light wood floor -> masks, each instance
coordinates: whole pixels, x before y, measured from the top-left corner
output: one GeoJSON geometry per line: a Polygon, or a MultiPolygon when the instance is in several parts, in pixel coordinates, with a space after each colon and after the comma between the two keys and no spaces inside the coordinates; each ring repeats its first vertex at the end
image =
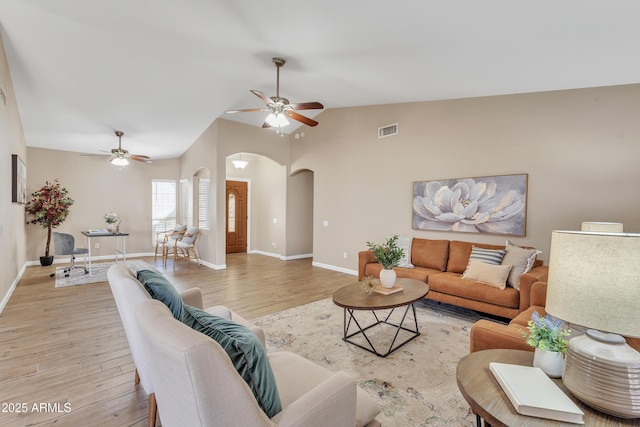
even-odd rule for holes
{"type": "MultiPolygon", "coordinates": [[[[55,289],[53,280],[49,276],[54,267],[28,267],[0,317],[0,426],[54,425],[59,426],[147,426],[147,396],[139,385],[134,385],[134,368],[125,334],[109,286],[107,282],[55,289]]],[[[183,262],[173,270],[169,263],[165,272],[160,261],[154,262],[153,257],[143,259],[165,273],[180,291],[194,287],[201,287],[205,306],[228,305],[248,320],[329,297],[337,289],[358,279],[353,276],[311,266],[311,259],[284,261],[260,255],[234,254],[227,257],[227,270],[216,270],[183,262]]]]}

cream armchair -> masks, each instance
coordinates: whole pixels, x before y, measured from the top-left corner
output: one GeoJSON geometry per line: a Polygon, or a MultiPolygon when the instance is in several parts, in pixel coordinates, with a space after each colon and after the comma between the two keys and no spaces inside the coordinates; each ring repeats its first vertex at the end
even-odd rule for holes
{"type": "Polygon", "coordinates": [[[169,246],[174,246],[176,241],[180,239],[185,233],[187,229],[186,225],[177,224],[172,230],[160,232],[156,232],[156,238],[154,260],[156,260],[158,253],[162,254],[164,257],[165,249],[169,246]]]}
{"type": "Polygon", "coordinates": [[[277,352],[267,355],[274,374],[283,409],[270,419],[261,409],[247,384],[236,370],[226,352],[216,341],[176,320],[164,304],[158,301],[151,300],[140,303],[136,309],[136,316],[145,353],[153,356],[150,360],[150,370],[158,404],[158,411],[163,427],[182,426],[298,426],[303,427],[325,426],[348,427],[380,424],[374,417],[380,412],[377,402],[357,387],[354,379],[343,372],[333,373],[304,358],[288,352],[277,352]]]}
{"type": "MultiPolygon", "coordinates": [[[[125,332],[130,348],[133,360],[136,367],[135,384],[140,383],[145,391],[149,396],[149,407],[148,411],[150,427],[155,426],[157,406],[150,372],[149,359],[146,355],[140,342],[140,334],[135,317],[135,308],[140,302],[152,300],[150,296],[140,282],[136,279],[135,274],[122,264],[115,264],[108,269],[107,276],[125,332]]],[[[250,328],[259,338],[263,346],[265,346],[265,338],[263,330],[259,327],[252,325],[236,313],[223,306],[215,306],[204,309],[208,312],[232,320],[250,328]]],[[[200,288],[193,288],[179,294],[184,303],[200,309],[204,308],[200,288]]]]}

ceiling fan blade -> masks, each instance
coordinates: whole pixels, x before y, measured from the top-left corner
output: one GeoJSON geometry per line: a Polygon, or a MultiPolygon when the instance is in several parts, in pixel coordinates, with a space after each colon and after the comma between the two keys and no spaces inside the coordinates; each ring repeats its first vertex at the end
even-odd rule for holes
{"type": "Polygon", "coordinates": [[[289,110],[285,110],[284,113],[292,119],[293,119],[300,122],[312,127],[318,125],[318,122],[314,120],[297,113],[295,111],[289,110]]]}
{"type": "Polygon", "coordinates": [[[249,109],[229,110],[225,111],[225,113],[229,113],[248,112],[261,112],[270,111],[266,108],[249,108],[249,109]]]}
{"type": "MultiPolygon", "coordinates": [[[[110,152],[109,154],[80,154],[80,156],[98,156],[100,157],[111,156],[110,152]]],[[[100,151],[102,151],[101,149],[100,151]]]]}
{"type": "Polygon", "coordinates": [[[262,126],[262,128],[271,128],[272,126],[265,121],[262,126]]]}
{"type": "Polygon", "coordinates": [[[289,104],[292,108],[294,110],[305,110],[318,109],[322,109],[325,107],[319,102],[307,102],[303,103],[299,103],[289,104]]]}
{"type": "Polygon", "coordinates": [[[153,162],[152,161],[149,157],[150,156],[140,155],[130,155],[129,159],[133,160],[149,164],[153,162]]]}
{"type": "Polygon", "coordinates": [[[273,100],[267,96],[263,93],[259,91],[255,90],[250,90],[250,92],[257,96],[264,101],[267,105],[272,104],[273,104],[273,100]]]}

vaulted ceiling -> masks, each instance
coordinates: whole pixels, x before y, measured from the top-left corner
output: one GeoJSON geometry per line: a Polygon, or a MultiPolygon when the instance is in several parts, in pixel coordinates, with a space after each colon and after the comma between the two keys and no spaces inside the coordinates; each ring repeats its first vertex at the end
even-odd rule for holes
{"type": "MultiPolygon", "coordinates": [[[[640,4],[637,0],[577,0],[522,2],[510,0],[413,0],[381,1],[377,0],[270,2],[259,0],[155,0],[0,0],[0,26],[28,146],[92,153],[117,147],[114,130],[124,130],[123,145],[129,151],[157,158],[177,157],[218,117],[261,126],[267,113],[224,114],[227,109],[260,107],[265,104],[248,90],[253,89],[275,96],[277,74],[271,58],[278,55],[287,61],[280,74],[280,95],[294,102],[318,101],[331,108],[485,96],[625,84],[640,82],[640,57],[638,53],[640,4]]],[[[320,111],[308,111],[311,118],[320,111]]]]}

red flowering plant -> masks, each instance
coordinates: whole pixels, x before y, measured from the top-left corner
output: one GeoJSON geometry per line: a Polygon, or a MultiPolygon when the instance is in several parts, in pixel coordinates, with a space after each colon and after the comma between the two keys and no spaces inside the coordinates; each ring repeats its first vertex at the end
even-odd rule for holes
{"type": "Polygon", "coordinates": [[[65,221],[69,214],[69,208],[75,201],[68,196],[68,190],[60,185],[57,179],[52,182],[47,181],[43,187],[31,194],[31,200],[26,204],[25,209],[27,214],[34,217],[28,223],[37,224],[48,231],[45,252],[45,257],[49,256],[51,236],[52,237],[52,228],[57,228],[61,223],[65,221]]]}

